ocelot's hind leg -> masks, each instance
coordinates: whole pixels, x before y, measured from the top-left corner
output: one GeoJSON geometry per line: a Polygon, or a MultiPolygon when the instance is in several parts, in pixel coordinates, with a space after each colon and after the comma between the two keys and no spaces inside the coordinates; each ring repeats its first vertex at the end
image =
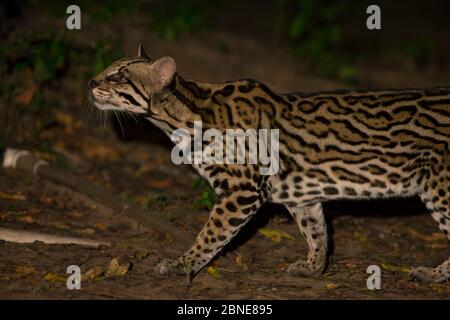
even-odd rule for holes
{"type": "Polygon", "coordinates": [[[327,230],[321,203],[317,203],[312,205],[301,207],[288,208],[298,225],[301,233],[307,242],[309,251],[306,260],[301,259],[290,265],[287,270],[288,273],[301,276],[309,276],[322,273],[326,266],[327,262],[327,230]]]}
{"type": "MultiPolygon", "coordinates": [[[[450,199],[450,173],[445,170],[439,170],[439,174],[438,174],[428,182],[424,192],[420,196],[422,200],[430,211],[433,218],[439,225],[440,231],[441,229],[450,241],[450,211],[449,207],[450,199]]],[[[410,278],[423,282],[444,282],[450,280],[450,257],[442,264],[434,268],[419,267],[413,269],[410,273],[410,278]]],[[[447,165],[446,170],[450,167],[447,165]]]]}

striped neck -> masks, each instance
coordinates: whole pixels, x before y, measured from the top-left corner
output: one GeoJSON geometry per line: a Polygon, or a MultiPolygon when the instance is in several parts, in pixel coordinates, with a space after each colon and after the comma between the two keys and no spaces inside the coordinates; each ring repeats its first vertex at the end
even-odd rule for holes
{"type": "Polygon", "coordinates": [[[208,88],[208,84],[185,79],[179,75],[175,73],[174,79],[171,85],[171,93],[180,101],[186,105],[192,112],[197,113],[201,112],[199,109],[207,108],[210,104],[211,93],[211,89],[208,88]]]}

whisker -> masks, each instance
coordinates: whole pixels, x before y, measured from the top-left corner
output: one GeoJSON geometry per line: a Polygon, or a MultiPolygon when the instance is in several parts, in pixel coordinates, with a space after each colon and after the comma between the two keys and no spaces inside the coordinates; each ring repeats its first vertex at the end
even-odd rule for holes
{"type": "Polygon", "coordinates": [[[123,113],[124,117],[125,115],[127,119],[132,119],[132,118],[129,113],[129,112],[125,110],[123,113]]]}
{"type": "Polygon", "coordinates": [[[90,111],[89,116],[89,121],[92,117],[93,119],[93,116],[96,108],[97,109],[98,109],[94,104],[92,101],[90,101],[89,106],[90,111]]]}
{"type": "Polygon", "coordinates": [[[90,98],[88,98],[85,103],[84,120],[84,126],[87,126],[91,118],[93,112],[93,108],[94,108],[93,104],[90,98]]]}
{"type": "Polygon", "coordinates": [[[106,129],[107,120],[108,116],[108,113],[105,109],[104,113],[104,117],[103,126],[102,133],[103,135],[106,129]]]}
{"type": "Polygon", "coordinates": [[[132,112],[128,111],[126,112],[133,118],[136,123],[140,123],[139,122],[132,112]]]}
{"type": "Polygon", "coordinates": [[[100,109],[96,108],[96,120],[99,121],[99,125],[101,126],[101,117],[102,111],[100,109]]]}
{"type": "Polygon", "coordinates": [[[124,139],[125,137],[124,128],[123,128],[120,118],[120,116],[116,110],[114,110],[114,113],[116,117],[118,122],[121,129],[122,135],[124,139]]]}
{"type": "Polygon", "coordinates": [[[86,99],[83,105],[83,110],[84,118],[85,120],[89,110],[89,105],[88,101],[90,100],[86,99]]]}

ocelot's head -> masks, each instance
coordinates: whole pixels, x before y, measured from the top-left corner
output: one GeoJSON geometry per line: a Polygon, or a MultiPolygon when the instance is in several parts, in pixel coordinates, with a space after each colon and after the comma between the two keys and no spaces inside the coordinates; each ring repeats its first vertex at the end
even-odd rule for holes
{"type": "Polygon", "coordinates": [[[102,110],[112,110],[130,112],[134,114],[146,114],[151,117],[161,112],[152,107],[155,101],[168,90],[175,76],[176,70],[175,60],[170,57],[165,57],[155,60],[149,59],[140,45],[137,57],[124,58],[115,62],[95,77],[89,81],[90,98],[96,107],[102,110]]]}

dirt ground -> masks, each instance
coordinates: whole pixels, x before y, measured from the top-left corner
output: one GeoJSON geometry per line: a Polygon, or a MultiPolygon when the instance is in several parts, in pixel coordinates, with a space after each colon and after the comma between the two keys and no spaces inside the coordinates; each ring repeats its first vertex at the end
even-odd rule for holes
{"type": "MultiPolygon", "coordinates": [[[[74,245],[20,244],[1,241],[0,270],[0,298],[89,299],[93,298],[172,299],[422,299],[448,299],[450,295],[450,284],[429,285],[410,282],[406,276],[410,266],[438,264],[448,256],[448,244],[417,199],[371,203],[336,203],[326,206],[329,227],[334,243],[329,267],[324,275],[312,278],[298,278],[286,274],[285,268],[298,257],[306,256],[306,247],[293,222],[281,207],[266,205],[252,222],[213,264],[213,269],[201,271],[189,289],[183,277],[167,278],[157,276],[152,269],[162,257],[174,257],[182,253],[208,216],[208,211],[195,209],[191,199],[200,196],[191,190],[187,172],[180,171],[180,176],[161,174],[159,168],[144,174],[136,180],[126,168],[102,170],[102,176],[110,176],[140,186],[171,183],[172,192],[145,187],[145,191],[130,191],[150,197],[155,194],[166,195],[167,203],[153,206],[147,211],[149,215],[156,214],[172,220],[186,236],[186,244],[177,244],[161,238],[151,232],[144,232],[125,219],[98,213],[101,209],[74,201],[72,192],[14,171],[3,171],[0,175],[2,180],[1,195],[13,195],[15,199],[1,201],[2,227],[97,239],[114,242],[112,247],[92,248],[74,245]],[[67,266],[78,265],[86,276],[81,290],[68,290],[66,286],[67,266]],[[376,264],[382,269],[382,290],[374,292],[366,288],[367,266],[376,264]],[[105,273],[114,258],[127,270],[111,277],[105,273]],[[284,236],[267,237],[263,231],[278,231],[284,236]]],[[[138,155],[143,146],[137,145],[129,151],[138,155]]],[[[120,165],[125,168],[133,165],[125,162],[120,165]]]]}
{"type": "MultiPolygon", "coordinates": [[[[103,246],[96,248],[75,245],[19,244],[0,240],[0,298],[51,299],[377,299],[450,299],[450,284],[422,284],[408,281],[409,268],[420,265],[431,266],[439,264],[449,256],[450,246],[418,199],[366,202],[340,202],[327,204],[325,208],[331,241],[330,263],[324,275],[311,278],[293,277],[285,272],[287,265],[306,255],[306,245],[292,220],[282,207],[269,204],[263,207],[256,217],[213,263],[211,268],[200,273],[188,289],[183,277],[168,278],[157,276],[153,269],[162,258],[175,258],[188,248],[208,216],[208,210],[197,205],[205,186],[193,187],[198,177],[188,166],[175,166],[170,162],[170,141],[149,124],[124,118],[125,140],[118,125],[112,117],[106,126],[94,116],[88,122],[84,114],[86,79],[69,73],[56,88],[49,88],[44,95],[49,104],[57,105],[57,124],[46,129],[43,135],[52,142],[57,154],[41,152],[37,155],[55,164],[62,157],[67,172],[73,172],[80,178],[101,186],[122,199],[145,208],[149,216],[155,215],[175,225],[185,238],[185,243],[176,243],[90,200],[88,195],[65,188],[46,179],[38,179],[21,171],[0,169],[0,227],[101,240],[113,243],[111,247],[103,246]],[[71,265],[79,265],[84,276],[81,290],[68,290],[66,286],[66,268],[71,265]],[[367,268],[370,264],[380,266],[382,273],[382,290],[371,291],[366,288],[367,268]],[[117,262],[119,266],[111,273],[111,266],[117,262]]],[[[204,36],[182,38],[177,42],[165,41],[146,31],[144,24],[137,18],[126,27],[132,31],[122,44],[128,55],[134,54],[137,44],[144,38],[147,52],[153,56],[170,55],[176,59],[180,74],[208,81],[220,81],[238,78],[255,78],[280,91],[298,91],[339,88],[364,85],[376,87],[416,87],[442,84],[445,77],[435,68],[420,74],[406,68],[382,68],[368,63],[359,67],[362,75],[356,85],[324,79],[307,73],[305,66],[294,58],[286,48],[269,48],[264,43],[218,31],[204,36]],[[226,45],[226,51],[217,48],[226,45]]],[[[121,27],[120,23],[115,28],[97,27],[98,36],[107,39],[121,27]]],[[[90,25],[87,20],[85,28],[89,31],[90,25]]]]}

